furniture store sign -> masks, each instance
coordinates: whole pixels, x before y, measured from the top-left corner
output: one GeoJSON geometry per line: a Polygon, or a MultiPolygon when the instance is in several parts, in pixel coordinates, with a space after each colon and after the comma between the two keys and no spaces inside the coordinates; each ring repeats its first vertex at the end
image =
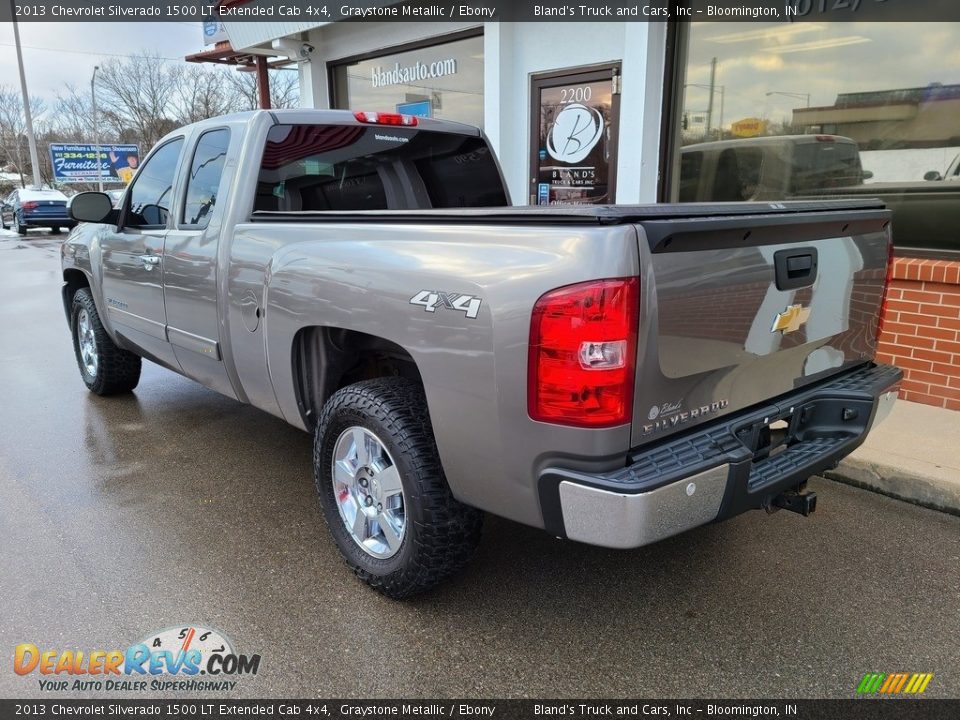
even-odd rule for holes
{"type": "Polygon", "coordinates": [[[64,184],[101,182],[129,184],[139,165],[140,153],[137,145],[129,144],[116,145],[70,144],[49,144],[49,150],[55,182],[64,184]]]}
{"type": "Polygon", "coordinates": [[[395,85],[414,84],[420,81],[456,75],[458,68],[458,61],[454,58],[447,58],[431,62],[424,62],[417,60],[412,64],[403,64],[396,62],[393,67],[375,66],[371,68],[371,80],[373,88],[389,87],[395,85]]]}

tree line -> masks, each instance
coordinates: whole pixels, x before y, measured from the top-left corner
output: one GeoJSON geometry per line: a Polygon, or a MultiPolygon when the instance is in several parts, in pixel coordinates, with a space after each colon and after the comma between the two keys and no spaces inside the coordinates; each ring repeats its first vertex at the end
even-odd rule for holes
{"type": "MultiPolygon", "coordinates": [[[[96,76],[97,117],[101,143],[138,144],[143,156],[162,137],[177,127],[227,113],[255,109],[259,106],[255,74],[227,66],[206,64],[171,63],[155,54],[145,53],[127,58],[103,61],[96,76]]],[[[90,88],[66,84],[53,101],[32,96],[30,104],[37,144],[40,173],[44,185],[53,185],[53,176],[48,149],[49,143],[94,143],[94,121],[90,88]]],[[[32,185],[32,172],[20,86],[0,84],[0,168],[19,177],[19,183],[0,179],[0,198],[14,188],[32,185]]],[[[298,73],[291,70],[272,70],[270,74],[271,102],[277,108],[297,106],[299,97],[298,73]]]]}

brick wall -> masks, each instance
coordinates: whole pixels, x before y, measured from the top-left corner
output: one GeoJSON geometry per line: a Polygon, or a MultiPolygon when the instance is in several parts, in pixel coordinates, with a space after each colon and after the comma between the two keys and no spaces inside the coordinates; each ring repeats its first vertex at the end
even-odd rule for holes
{"type": "Polygon", "coordinates": [[[878,361],[898,365],[906,373],[899,396],[903,399],[960,411],[960,262],[909,258],[895,258],[893,279],[888,296],[888,307],[878,349],[878,361]]]}

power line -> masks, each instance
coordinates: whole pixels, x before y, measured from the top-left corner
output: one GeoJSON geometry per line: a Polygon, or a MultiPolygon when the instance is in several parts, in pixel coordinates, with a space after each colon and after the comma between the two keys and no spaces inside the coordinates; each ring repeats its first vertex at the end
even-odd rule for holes
{"type": "MultiPolygon", "coordinates": [[[[125,58],[144,57],[141,55],[112,53],[75,50],[26,45],[22,45],[22,48],[26,49],[87,55],[99,57],[121,57],[125,58]]],[[[166,62],[183,62],[185,58],[173,58],[161,56],[147,56],[151,59],[154,59],[166,62]]],[[[0,46],[14,47],[14,43],[0,42],[0,46]]]]}

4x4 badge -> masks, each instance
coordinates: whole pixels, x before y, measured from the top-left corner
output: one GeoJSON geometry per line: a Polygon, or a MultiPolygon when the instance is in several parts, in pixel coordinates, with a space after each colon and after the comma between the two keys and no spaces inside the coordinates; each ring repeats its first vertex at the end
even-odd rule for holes
{"type": "Polygon", "coordinates": [[[439,306],[452,310],[463,311],[468,319],[475,319],[478,315],[483,300],[475,296],[439,291],[422,290],[409,300],[409,304],[423,306],[426,312],[434,313],[439,306]]]}
{"type": "Polygon", "coordinates": [[[786,310],[778,314],[770,331],[775,332],[779,331],[785,334],[796,331],[808,320],[811,310],[799,304],[795,304],[786,308],[786,310]]]}

